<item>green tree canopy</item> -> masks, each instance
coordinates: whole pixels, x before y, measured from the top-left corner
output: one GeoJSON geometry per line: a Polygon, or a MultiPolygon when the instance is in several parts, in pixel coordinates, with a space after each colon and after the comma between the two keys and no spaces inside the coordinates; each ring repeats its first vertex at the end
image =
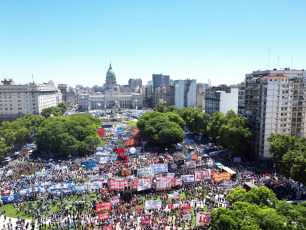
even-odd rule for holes
{"type": "Polygon", "coordinates": [[[253,188],[248,192],[238,187],[237,189],[231,190],[227,198],[231,205],[229,209],[223,208],[219,208],[211,212],[212,219],[211,221],[212,229],[236,230],[244,229],[242,230],[253,229],[269,229],[273,230],[286,229],[304,229],[306,225],[306,203],[301,203],[295,206],[285,201],[279,201],[271,190],[265,187],[253,188]]]}
{"type": "Polygon", "coordinates": [[[49,107],[42,110],[42,116],[46,118],[50,117],[51,115],[56,116],[60,116],[64,114],[67,110],[67,106],[64,102],[60,103],[56,106],[49,107]]]}
{"type": "Polygon", "coordinates": [[[273,159],[278,166],[280,170],[285,176],[290,177],[305,184],[306,182],[306,137],[302,138],[292,137],[287,135],[277,134],[272,134],[268,139],[270,146],[269,151],[273,154],[273,159]]]}
{"type": "Polygon", "coordinates": [[[182,128],[185,124],[182,118],[178,115],[174,113],[149,112],[140,117],[137,123],[137,126],[141,134],[146,137],[151,144],[155,144],[166,147],[181,142],[185,136],[184,132],[182,128]]]}
{"type": "Polygon", "coordinates": [[[83,156],[91,151],[93,147],[101,143],[101,139],[97,134],[97,127],[101,125],[101,123],[99,119],[93,117],[88,114],[75,114],[68,117],[64,116],[55,117],[51,117],[45,120],[38,129],[36,140],[39,151],[55,154],[53,155],[67,156],[71,155],[72,156],[83,156]]]}

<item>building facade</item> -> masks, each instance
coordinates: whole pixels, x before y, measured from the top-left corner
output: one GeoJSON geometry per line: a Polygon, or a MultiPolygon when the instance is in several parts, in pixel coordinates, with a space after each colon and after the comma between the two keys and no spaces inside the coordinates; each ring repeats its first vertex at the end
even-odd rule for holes
{"type": "Polygon", "coordinates": [[[1,81],[0,90],[0,121],[12,121],[25,115],[29,113],[40,115],[43,109],[53,106],[57,106],[62,100],[62,96],[60,90],[56,87],[52,81],[42,84],[31,83],[23,85],[15,85],[15,82],[11,79],[5,79],[1,81]]]}
{"type": "Polygon", "coordinates": [[[170,76],[169,75],[157,74],[153,74],[152,76],[153,90],[154,93],[157,88],[168,84],[170,80],[170,76]]]}
{"type": "Polygon", "coordinates": [[[256,71],[251,74],[246,74],[245,99],[245,115],[248,119],[248,126],[255,136],[255,139],[252,146],[255,153],[259,154],[260,157],[267,158],[271,157],[269,150],[270,146],[267,139],[272,133],[277,134],[281,134],[299,137],[306,137],[305,120],[306,112],[305,108],[306,82],[304,70],[292,70],[288,69],[278,70],[256,71]]]}
{"type": "Polygon", "coordinates": [[[228,111],[233,110],[236,114],[238,111],[238,87],[236,87],[218,86],[220,87],[213,87],[205,90],[205,112],[210,115],[212,115],[216,112],[218,111],[224,114],[226,114],[228,111]]]}
{"type": "Polygon", "coordinates": [[[196,80],[192,80],[189,79],[185,80],[180,80],[174,81],[175,87],[175,93],[174,91],[175,99],[175,106],[182,109],[182,108],[187,107],[196,107],[196,80]]]}
{"type": "Polygon", "coordinates": [[[111,64],[106,74],[106,79],[105,83],[101,89],[102,92],[82,93],[78,94],[78,99],[80,110],[99,109],[103,109],[112,108],[115,104],[123,108],[129,108],[127,109],[136,108],[141,108],[143,105],[143,95],[138,93],[134,93],[122,92],[120,85],[117,84],[116,80],[116,76],[111,64]]]}

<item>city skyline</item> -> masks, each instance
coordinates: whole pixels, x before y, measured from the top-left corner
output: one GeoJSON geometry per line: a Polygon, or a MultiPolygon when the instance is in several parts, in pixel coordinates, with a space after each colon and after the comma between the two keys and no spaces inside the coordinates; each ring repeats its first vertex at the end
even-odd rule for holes
{"type": "Polygon", "coordinates": [[[306,19],[302,17],[306,3],[299,1],[258,1],[254,2],[236,1],[221,1],[215,2],[193,1],[158,1],[151,2],[135,1],[100,1],[64,1],[60,2],[48,1],[18,1],[6,2],[2,1],[0,9],[0,28],[4,35],[0,37],[0,51],[1,55],[0,66],[0,78],[13,78],[16,83],[21,84],[31,82],[33,73],[35,82],[46,82],[51,79],[57,84],[64,83],[74,87],[78,84],[86,86],[101,85],[105,83],[105,74],[111,61],[119,84],[127,84],[129,78],[142,78],[144,84],[152,78],[152,74],[167,74],[172,79],[195,79],[199,82],[206,83],[210,80],[212,85],[227,84],[235,84],[243,81],[245,74],[257,70],[290,67],[294,69],[304,69],[306,56],[304,40],[306,19]]]}

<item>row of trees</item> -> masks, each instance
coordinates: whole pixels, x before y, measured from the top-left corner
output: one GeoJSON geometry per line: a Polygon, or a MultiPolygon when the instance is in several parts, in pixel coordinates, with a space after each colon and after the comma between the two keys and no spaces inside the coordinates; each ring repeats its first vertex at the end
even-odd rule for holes
{"type": "Polygon", "coordinates": [[[36,133],[38,128],[45,119],[46,118],[36,115],[32,114],[28,114],[24,117],[17,120],[13,122],[3,121],[0,128],[0,155],[2,155],[8,152],[11,152],[15,147],[18,148],[24,145],[28,140],[28,139],[36,133]]]}
{"type": "MultiPolygon", "coordinates": [[[[97,145],[101,143],[101,139],[97,134],[97,127],[101,126],[101,121],[98,119],[93,117],[88,114],[77,114],[69,116],[54,116],[47,118],[47,119],[41,116],[31,114],[27,114],[26,116],[13,122],[3,121],[0,130],[0,156],[12,151],[16,148],[20,148],[28,142],[30,137],[35,138],[35,141],[40,152],[64,156],[84,155],[88,153],[97,145]]],[[[61,111],[65,111],[64,107],[61,111]]]]}
{"type": "Polygon", "coordinates": [[[50,117],[51,115],[54,116],[60,116],[64,114],[67,110],[67,106],[64,102],[60,103],[56,106],[49,107],[42,110],[42,116],[46,118],[50,117]]]}
{"type": "Polygon", "coordinates": [[[264,186],[262,187],[254,187],[248,192],[244,189],[238,187],[233,190],[232,189],[227,197],[231,207],[229,209],[221,207],[211,212],[212,219],[211,222],[213,229],[227,230],[238,229],[244,230],[254,229],[269,229],[273,230],[286,229],[305,229],[306,225],[306,204],[305,202],[293,205],[283,200],[279,201],[273,191],[264,186]]]}
{"type": "Polygon", "coordinates": [[[224,116],[221,112],[217,112],[210,116],[202,111],[202,109],[198,108],[186,108],[180,109],[174,106],[167,106],[163,103],[159,103],[154,109],[154,111],[162,113],[169,113],[169,112],[177,114],[183,119],[185,123],[187,128],[191,131],[196,133],[208,136],[212,141],[217,142],[221,145],[227,148],[234,154],[242,155],[246,152],[247,144],[250,139],[252,135],[246,125],[247,118],[238,115],[232,111],[230,111],[224,116]]]}
{"type": "Polygon", "coordinates": [[[270,146],[269,150],[272,154],[274,160],[278,166],[280,170],[285,176],[290,177],[303,183],[304,185],[306,182],[306,137],[300,138],[294,137],[286,135],[278,134],[272,134],[268,139],[270,146]]]}

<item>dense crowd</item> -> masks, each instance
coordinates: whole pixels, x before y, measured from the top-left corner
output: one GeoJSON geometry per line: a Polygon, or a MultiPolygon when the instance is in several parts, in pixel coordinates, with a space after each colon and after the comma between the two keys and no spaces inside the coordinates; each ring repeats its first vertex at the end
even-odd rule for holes
{"type": "MultiPolygon", "coordinates": [[[[101,162],[101,157],[97,154],[83,158],[79,158],[45,164],[39,159],[34,160],[27,157],[20,157],[1,169],[0,186],[0,192],[3,197],[18,194],[18,198],[10,201],[17,216],[17,226],[22,229],[37,226],[41,229],[141,229],[203,229],[209,226],[209,221],[201,226],[196,226],[195,217],[198,213],[208,213],[217,207],[228,207],[226,196],[231,189],[237,187],[247,187],[246,183],[256,186],[266,186],[272,189],[280,199],[284,198],[292,200],[299,199],[305,199],[305,193],[290,185],[277,174],[277,170],[271,162],[258,160],[236,162],[224,151],[218,151],[222,148],[206,143],[197,144],[193,141],[186,141],[177,148],[168,149],[160,153],[156,147],[140,146],[137,154],[128,153],[132,146],[123,146],[128,160],[116,159],[114,151],[118,146],[114,146],[114,141],[110,141],[108,148],[99,151],[107,152],[108,160],[101,162]],[[175,163],[177,167],[169,167],[168,172],[162,172],[152,175],[152,184],[150,188],[139,191],[132,186],[135,180],[142,177],[136,174],[138,170],[158,163],[171,165],[175,163]],[[51,186],[56,183],[71,182],[77,185],[88,184],[98,181],[101,186],[78,191],[69,188],[65,190],[50,190],[51,186]],[[204,180],[187,182],[182,182],[182,175],[195,175],[196,172],[206,169],[211,170],[211,175],[204,180]],[[222,172],[225,165],[232,170],[231,179],[226,181],[214,182],[213,172],[222,172]],[[173,176],[171,186],[163,190],[157,189],[157,182],[161,177],[173,176]],[[128,185],[116,190],[110,190],[110,180],[122,180],[128,181],[128,185]],[[111,211],[97,212],[96,205],[105,202],[111,202],[111,211]],[[145,208],[146,201],[160,200],[162,205],[157,208],[145,208]],[[20,190],[41,186],[45,190],[21,194],[20,190]],[[95,161],[96,165],[87,169],[81,162],[95,161]],[[32,224],[25,224],[24,216],[33,218],[32,224]],[[122,175],[123,169],[129,169],[131,175],[122,175]],[[195,162],[194,167],[187,167],[186,162],[195,162]],[[109,213],[102,218],[98,216],[109,213]],[[217,161],[221,166],[216,166],[217,161]],[[185,157],[189,154],[189,158],[185,157]]],[[[6,221],[0,228],[5,229],[13,229],[8,217],[6,221]]],[[[7,205],[1,200],[2,209],[1,214],[6,216],[7,205]]]]}

